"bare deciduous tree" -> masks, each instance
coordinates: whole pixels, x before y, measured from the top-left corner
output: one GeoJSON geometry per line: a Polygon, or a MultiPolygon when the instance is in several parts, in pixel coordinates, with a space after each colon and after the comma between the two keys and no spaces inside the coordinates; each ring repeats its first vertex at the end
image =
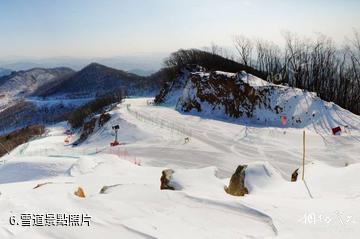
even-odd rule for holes
{"type": "Polygon", "coordinates": [[[247,66],[251,66],[251,62],[252,56],[253,46],[252,41],[248,38],[244,36],[240,35],[234,37],[234,44],[237,51],[240,57],[240,63],[241,63],[247,66]]]}
{"type": "Polygon", "coordinates": [[[282,83],[286,83],[292,86],[315,92],[324,100],[335,102],[341,106],[350,110],[355,113],[360,114],[360,34],[355,30],[352,39],[348,40],[349,43],[342,49],[337,48],[331,39],[325,36],[320,34],[314,39],[306,39],[289,32],[284,32],[285,45],[282,49],[273,43],[262,40],[257,40],[252,42],[247,38],[243,36],[237,36],[234,41],[235,48],[240,57],[240,63],[246,65],[250,65],[267,75],[267,80],[273,82],[282,83]]]}

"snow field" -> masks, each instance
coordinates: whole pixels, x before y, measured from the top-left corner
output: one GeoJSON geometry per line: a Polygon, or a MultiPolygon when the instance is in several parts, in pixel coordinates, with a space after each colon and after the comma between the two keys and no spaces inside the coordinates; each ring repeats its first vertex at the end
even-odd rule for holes
{"type": "MultiPolygon", "coordinates": [[[[290,174],[301,165],[301,146],[303,129],[291,128],[260,127],[255,125],[244,125],[181,114],[171,108],[146,105],[147,99],[128,99],[111,112],[112,118],[104,127],[96,132],[83,144],[77,147],[64,144],[66,124],[62,123],[50,127],[47,137],[35,140],[26,145],[21,145],[10,154],[1,158],[7,162],[0,167],[0,238],[133,238],[327,238],[358,238],[360,234],[360,206],[360,185],[357,175],[360,168],[359,159],[360,151],[359,142],[354,138],[360,135],[355,124],[351,131],[351,135],[333,136],[326,134],[319,135],[314,129],[307,128],[307,162],[305,170],[306,185],[300,180],[290,183],[290,174]],[[90,227],[22,227],[9,225],[9,217],[22,213],[82,213],[90,215],[92,220],[90,227]],[[243,197],[234,197],[225,193],[224,188],[229,182],[229,178],[239,164],[248,164],[245,183],[251,193],[243,197]],[[127,103],[132,111],[183,126],[192,133],[189,144],[184,142],[184,135],[137,118],[126,108],[127,103]],[[142,167],[137,165],[108,148],[114,136],[111,127],[115,124],[120,124],[119,139],[125,144],[118,147],[141,161],[142,167]],[[175,169],[173,179],[177,186],[177,191],[160,191],[160,173],[167,168],[175,169]],[[81,199],[73,194],[78,186],[84,189],[86,197],[81,199]],[[103,186],[112,186],[103,194],[99,192],[103,186]],[[36,184],[52,182],[35,189],[36,184]]],[[[357,122],[358,117],[341,112],[348,121],[357,122]]]]}

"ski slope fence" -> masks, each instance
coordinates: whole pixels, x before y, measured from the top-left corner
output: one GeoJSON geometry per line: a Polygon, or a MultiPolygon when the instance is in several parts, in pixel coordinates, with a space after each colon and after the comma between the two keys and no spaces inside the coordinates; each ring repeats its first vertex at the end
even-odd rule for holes
{"type": "MultiPolygon", "coordinates": [[[[72,158],[76,159],[85,156],[91,156],[99,154],[110,154],[115,155],[122,159],[129,161],[135,164],[140,166],[141,162],[137,157],[128,152],[126,148],[122,146],[113,147],[107,146],[100,148],[89,148],[79,149],[73,148],[71,151],[51,148],[43,148],[36,150],[31,151],[27,151],[28,145],[27,143],[21,147],[17,153],[18,155],[29,156],[40,156],[58,158],[72,158]]],[[[0,165],[6,164],[7,160],[0,160],[0,165]]],[[[39,138],[34,138],[33,140],[41,139],[39,138]]]]}
{"type": "Polygon", "coordinates": [[[192,136],[192,131],[186,128],[187,127],[178,123],[172,122],[156,117],[143,114],[130,108],[131,104],[127,104],[126,107],[129,113],[133,115],[136,118],[141,121],[146,121],[155,125],[161,128],[164,128],[171,131],[172,132],[185,136],[190,137],[192,136]]]}

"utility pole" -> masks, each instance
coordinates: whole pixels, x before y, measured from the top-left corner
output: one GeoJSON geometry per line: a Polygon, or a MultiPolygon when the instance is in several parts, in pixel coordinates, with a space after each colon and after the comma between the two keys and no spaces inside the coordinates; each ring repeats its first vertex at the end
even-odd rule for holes
{"type": "Polygon", "coordinates": [[[302,175],[302,180],[304,181],[305,165],[305,129],[303,132],[303,157],[302,168],[303,166],[302,175]]]}

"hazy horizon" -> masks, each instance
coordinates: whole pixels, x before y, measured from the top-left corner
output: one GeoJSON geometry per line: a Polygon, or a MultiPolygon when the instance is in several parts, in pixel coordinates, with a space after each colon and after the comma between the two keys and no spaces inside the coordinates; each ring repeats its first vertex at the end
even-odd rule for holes
{"type": "Polygon", "coordinates": [[[289,30],[302,36],[313,37],[320,32],[332,38],[337,43],[343,42],[346,36],[350,36],[354,29],[360,29],[360,2],[355,0],[342,1],[338,0],[294,1],[276,0],[272,1],[258,0],[232,0],[220,1],[212,0],[178,1],[172,0],[166,1],[156,0],[150,1],[142,0],[132,1],[128,0],[118,1],[83,0],[75,1],[67,0],[55,1],[36,0],[32,1],[12,0],[5,0],[0,2],[0,62],[15,63],[20,61],[43,62],[48,59],[50,64],[55,59],[74,61],[87,59],[138,58],[153,58],[149,61],[145,60],[139,67],[152,68],[158,68],[162,58],[168,54],[181,48],[200,48],[208,46],[212,43],[229,48],[233,45],[232,39],[234,35],[240,34],[272,41],[278,44],[282,44],[282,31],[289,30]]]}
{"type": "Polygon", "coordinates": [[[62,67],[67,67],[71,68],[75,70],[79,70],[83,68],[89,64],[94,62],[118,69],[129,71],[137,70],[141,70],[145,72],[152,73],[156,71],[162,67],[162,63],[164,58],[168,56],[168,53],[156,53],[152,54],[137,55],[127,56],[101,57],[88,57],[90,58],[82,57],[59,57],[37,58],[14,58],[5,60],[0,58],[0,68],[3,68],[17,71],[20,70],[26,70],[37,67],[47,68],[62,67]]]}

